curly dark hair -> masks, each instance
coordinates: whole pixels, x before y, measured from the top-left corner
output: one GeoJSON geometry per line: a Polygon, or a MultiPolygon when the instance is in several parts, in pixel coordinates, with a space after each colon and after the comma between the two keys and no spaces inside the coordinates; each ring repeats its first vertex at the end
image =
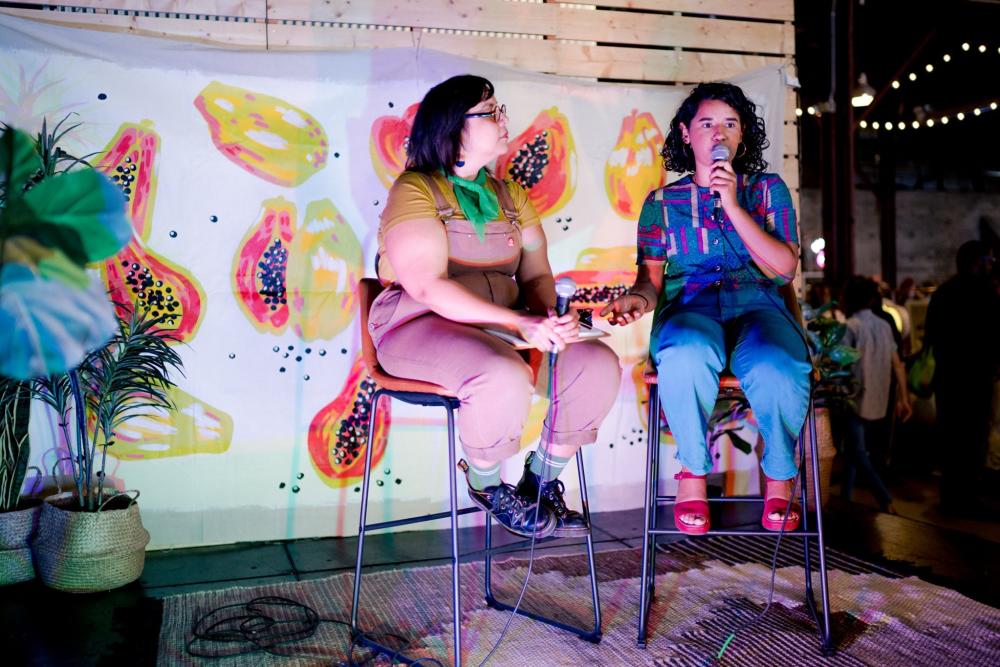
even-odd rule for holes
{"type": "Polygon", "coordinates": [[[763,150],[769,146],[763,119],[757,115],[756,106],[738,86],[723,82],[699,83],[682,103],[672,120],[661,154],[666,170],[684,174],[695,170],[694,156],[690,146],[683,141],[681,122],[688,128],[702,102],[708,100],[720,100],[738,112],[743,132],[743,143],[746,149],[731,160],[735,171],[746,174],[761,173],[767,169],[768,164],[763,158],[763,150]]]}
{"type": "Polygon", "coordinates": [[[465,115],[471,108],[493,96],[494,88],[490,80],[474,75],[458,75],[436,85],[428,91],[421,102],[414,119],[408,144],[408,158],[406,168],[413,171],[428,173],[440,170],[450,173],[460,155],[462,134],[466,121],[465,115]]]}

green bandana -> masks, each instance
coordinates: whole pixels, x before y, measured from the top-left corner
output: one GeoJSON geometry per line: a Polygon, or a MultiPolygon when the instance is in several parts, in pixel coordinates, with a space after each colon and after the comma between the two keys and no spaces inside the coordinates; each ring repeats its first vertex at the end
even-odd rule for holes
{"type": "Polygon", "coordinates": [[[480,242],[485,242],[485,227],[487,222],[495,220],[499,211],[499,204],[497,195],[487,183],[487,172],[484,166],[479,172],[475,180],[465,179],[450,173],[447,178],[454,186],[454,192],[460,207],[467,220],[473,225],[480,242]]]}

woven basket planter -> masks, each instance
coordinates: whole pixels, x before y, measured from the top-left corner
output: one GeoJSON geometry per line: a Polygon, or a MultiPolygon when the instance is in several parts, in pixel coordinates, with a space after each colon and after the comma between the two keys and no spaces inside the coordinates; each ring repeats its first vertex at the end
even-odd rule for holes
{"type": "Polygon", "coordinates": [[[30,544],[36,532],[42,507],[41,503],[36,501],[32,506],[17,510],[0,513],[0,585],[14,584],[32,580],[36,575],[30,544]]]}
{"type": "MultiPolygon", "coordinates": [[[[76,501],[73,493],[61,493],[47,498],[43,504],[37,537],[32,546],[39,576],[47,586],[67,592],[93,592],[113,589],[135,581],[141,574],[144,566],[145,548],[151,538],[142,525],[138,504],[130,498],[128,506],[122,509],[104,509],[97,512],[87,512],[71,509],[76,501]]],[[[115,497],[122,494],[106,488],[105,493],[115,497]]]]}
{"type": "MultiPolygon", "coordinates": [[[[829,408],[819,406],[816,410],[816,431],[818,455],[818,464],[821,487],[821,502],[825,507],[828,499],[834,459],[836,452],[833,440],[829,408]]],[[[806,458],[805,481],[808,491],[807,496],[808,510],[815,511],[815,503],[812,488],[812,480],[811,453],[806,447],[806,458]]]]}

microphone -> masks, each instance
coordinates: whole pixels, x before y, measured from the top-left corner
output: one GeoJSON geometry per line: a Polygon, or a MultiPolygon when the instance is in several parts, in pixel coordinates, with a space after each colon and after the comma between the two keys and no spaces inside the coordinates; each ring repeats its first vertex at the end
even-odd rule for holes
{"type": "Polygon", "coordinates": [[[563,277],[555,282],[555,289],[557,296],[556,307],[555,307],[557,315],[561,316],[568,312],[570,302],[577,289],[577,285],[573,279],[569,277],[563,277]]]}
{"type": "MultiPolygon", "coordinates": [[[[555,288],[557,299],[555,308],[557,316],[562,316],[568,312],[571,299],[577,290],[577,286],[574,280],[569,277],[563,277],[555,282],[555,288]]],[[[550,364],[554,364],[557,354],[555,350],[549,352],[550,358],[550,364]]]]}
{"type": "MultiPolygon", "coordinates": [[[[726,161],[730,159],[730,152],[726,145],[720,143],[713,146],[711,153],[711,158],[713,162],[726,161]]],[[[721,219],[722,209],[721,198],[718,191],[713,191],[713,202],[712,219],[714,223],[719,223],[721,219]]]]}

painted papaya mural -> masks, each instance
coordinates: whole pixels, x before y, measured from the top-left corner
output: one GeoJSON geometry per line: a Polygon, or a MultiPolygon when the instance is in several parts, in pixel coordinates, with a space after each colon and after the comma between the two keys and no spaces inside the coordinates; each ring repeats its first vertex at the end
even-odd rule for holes
{"type": "Polygon", "coordinates": [[[151,121],[145,120],[139,123],[124,123],[102,152],[102,156],[95,167],[110,177],[122,190],[127,200],[130,217],[137,237],[143,241],[148,240],[151,228],[153,204],[157,185],[156,161],[160,146],[160,138],[154,129],[151,121]]]}
{"type": "Polygon", "coordinates": [[[161,141],[151,121],[146,120],[139,123],[123,123],[106,147],[97,167],[123,189],[134,231],[134,237],[120,252],[101,266],[101,274],[120,316],[127,316],[129,303],[148,311],[152,317],[167,316],[166,322],[155,329],[168,331],[176,343],[188,342],[195,336],[204,315],[205,292],[190,270],[171,261],[144,244],[151,232],[158,175],[157,156],[161,141]]]}
{"type": "Polygon", "coordinates": [[[660,151],[664,143],[664,137],[651,114],[633,109],[629,116],[623,119],[616,144],[605,165],[604,173],[605,189],[610,203],[615,212],[629,220],[638,220],[642,205],[649,192],[665,184],[666,176],[660,157],[660,151]]]}
{"type": "Polygon", "coordinates": [[[233,163],[252,174],[274,184],[291,187],[300,185],[326,166],[329,152],[328,138],[323,128],[312,115],[284,100],[261,93],[214,81],[203,89],[193,102],[208,125],[212,141],[220,152],[233,163]]]}
{"type": "MultiPolygon", "coordinates": [[[[336,398],[316,414],[310,424],[308,434],[308,451],[314,470],[327,485],[337,488],[355,483],[363,473],[372,404],[371,399],[377,386],[367,373],[360,355],[355,360],[343,388],[336,398]]],[[[388,431],[391,420],[389,402],[387,398],[380,407],[375,427],[372,456],[373,467],[378,464],[384,454],[388,431]]]]}
{"type": "Polygon", "coordinates": [[[263,201],[258,220],[246,233],[237,250],[233,265],[232,280],[239,307],[253,327],[263,333],[281,333],[290,325],[298,337],[305,341],[333,338],[350,324],[356,311],[355,287],[362,276],[363,255],[361,245],[351,227],[328,198],[307,204],[302,225],[296,224],[297,212],[295,205],[280,196],[263,201]]]}
{"type": "Polygon", "coordinates": [[[552,107],[539,113],[529,127],[509,143],[508,151],[497,160],[496,173],[517,182],[526,188],[530,200],[540,216],[552,215],[566,205],[575,192],[576,184],[576,152],[567,117],[556,108],[552,107]]]}
{"type": "Polygon", "coordinates": [[[381,183],[388,189],[399,175],[404,171],[407,158],[407,144],[419,103],[414,103],[407,108],[401,117],[387,115],[379,117],[373,122],[370,135],[369,148],[372,165],[381,183]]]}
{"type": "Polygon", "coordinates": [[[129,419],[118,428],[114,445],[108,449],[108,455],[123,460],[155,459],[184,456],[195,454],[221,454],[229,450],[233,435],[233,416],[177,387],[172,387],[167,395],[175,408],[168,412],[158,411],[129,419]]]}

